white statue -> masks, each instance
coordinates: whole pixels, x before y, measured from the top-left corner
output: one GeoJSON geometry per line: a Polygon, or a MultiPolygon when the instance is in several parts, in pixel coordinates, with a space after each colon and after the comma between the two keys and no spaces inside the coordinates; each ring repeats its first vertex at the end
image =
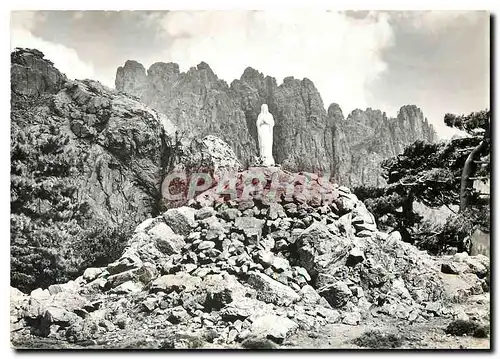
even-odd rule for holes
{"type": "Polygon", "coordinates": [[[273,134],[274,120],[273,115],[269,113],[267,104],[262,104],[260,113],[258,117],[256,122],[258,135],[259,146],[259,150],[262,161],[264,166],[274,166],[275,163],[273,157],[272,153],[273,141],[273,134]]]}

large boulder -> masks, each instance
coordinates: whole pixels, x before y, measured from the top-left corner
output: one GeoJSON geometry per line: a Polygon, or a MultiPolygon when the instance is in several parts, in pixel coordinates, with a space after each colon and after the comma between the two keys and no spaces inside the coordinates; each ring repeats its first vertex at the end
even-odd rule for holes
{"type": "MultiPolygon", "coordinates": [[[[27,292],[35,286],[54,283],[56,278],[50,278],[50,273],[57,272],[59,281],[69,275],[70,265],[45,270],[25,272],[31,266],[26,263],[32,261],[32,251],[36,252],[40,239],[32,234],[42,230],[48,237],[71,230],[71,235],[59,237],[73,239],[85,249],[61,250],[69,245],[54,239],[58,247],[47,247],[50,253],[62,254],[68,252],[76,256],[83,255],[88,251],[82,238],[99,241],[99,236],[126,236],[139,223],[159,210],[160,184],[165,170],[164,165],[169,156],[170,137],[164,132],[162,116],[124,94],[120,94],[92,80],[75,81],[66,79],[40,51],[20,48],[11,54],[12,105],[11,110],[11,141],[14,159],[16,149],[29,148],[29,155],[24,159],[22,167],[13,164],[12,193],[27,190],[24,184],[28,178],[34,179],[33,184],[45,188],[48,192],[45,200],[36,195],[29,197],[13,209],[12,216],[21,216],[23,220],[13,222],[12,255],[15,259],[12,271],[13,285],[27,292]],[[57,211],[62,219],[54,222],[41,220],[50,208],[49,198],[59,198],[57,211]],[[24,235],[15,227],[28,221],[34,225],[33,230],[24,235]],[[61,224],[68,223],[70,217],[74,221],[66,228],[61,228],[61,224]],[[47,150],[51,156],[46,157],[47,150]],[[45,147],[50,145],[50,151],[45,147]]],[[[42,256],[40,263],[53,261],[42,256]]],[[[83,263],[88,258],[71,258],[83,263]]],[[[105,253],[95,253],[99,257],[105,253]]],[[[70,258],[62,258],[62,263],[70,258]]]]}
{"type": "MultiPolygon", "coordinates": [[[[160,252],[169,255],[181,252],[182,248],[185,244],[184,238],[182,235],[175,233],[171,227],[164,223],[160,222],[147,232],[148,234],[160,252]]],[[[184,222],[181,218],[186,218],[179,212],[174,212],[178,214],[175,215],[171,213],[170,215],[173,219],[174,216],[178,222],[173,222],[173,225],[178,225],[177,227],[179,232],[188,233],[185,229],[179,230],[181,223],[186,224],[187,221],[184,222]]]]}
{"type": "Polygon", "coordinates": [[[184,207],[170,209],[163,214],[165,221],[170,228],[177,234],[185,236],[190,233],[195,223],[195,218],[194,218],[196,211],[194,208],[184,206],[184,207]]]}
{"type": "Polygon", "coordinates": [[[490,232],[484,232],[478,228],[470,235],[470,242],[471,244],[470,253],[472,256],[479,255],[483,255],[490,258],[490,232]]]}
{"type": "Polygon", "coordinates": [[[241,284],[235,276],[226,273],[225,275],[215,274],[207,275],[200,284],[199,288],[193,295],[198,297],[197,301],[210,311],[219,310],[234,302],[237,304],[244,299],[249,291],[246,287],[241,284]]]}
{"type": "MultiPolygon", "coordinates": [[[[59,191],[60,187],[53,182],[58,181],[69,188],[62,193],[76,191],[77,196],[67,195],[57,206],[61,214],[76,221],[71,226],[71,238],[92,238],[98,236],[128,236],[137,224],[166,210],[173,203],[162,201],[162,184],[166,175],[177,168],[203,168],[203,172],[210,173],[221,168],[237,166],[238,160],[227,144],[214,136],[209,136],[195,143],[180,140],[176,135],[176,128],[169,119],[128,94],[110,89],[94,80],[67,80],[40,51],[30,49],[17,49],[11,55],[11,88],[12,92],[11,111],[12,134],[11,139],[14,158],[16,149],[28,148],[31,152],[20,167],[13,163],[12,193],[21,193],[28,178],[35,176],[35,183],[43,182],[48,191],[59,191]],[[49,143],[58,149],[50,151],[49,163],[60,163],[56,174],[51,166],[45,164],[45,146],[49,143]]],[[[25,248],[35,246],[38,240],[30,235],[14,235],[12,242],[12,254],[16,259],[12,271],[13,285],[28,293],[35,286],[52,284],[55,280],[46,276],[51,272],[25,273],[32,255],[25,248]]],[[[13,234],[24,232],[14,227],[28,221],[49,234],[62,232],[58,225],[39,220],[50,207],[48,200],[41,201],[35,196],[30,196],[22,206],[14,206],[12,216],[28,216],[14,223],[13,234]],[[29,216],[24,207],[35,209],[29,216]]],[[[166,220],[173,220],[171,227],[176,234],[186,235],[193,220],[189,209],[180,209],[166,215],[166,220]]],[[[147,244],[143,235],[147,228],[137,230],[143,242],[141,259],[154,262],[161,256],[151,243],[147,244]]],[[[131,63],[126,68],[133,69],[134,75],[121,83],[137,78],[138,63],[131,63]]],[[[88,252],[76,250],[76,255],[88,252]]],[[[63,272],[60,276],[70,275],[63,272]]]]}
{"type": "Polygon", "coordinates": [[[252,334],[258,337],[262,337],[270,339],[280,344],[289,336],[295,332],[299,327],[297,323],[288,318],[280,316],[274,315],[267,315],[258,317],[254,320],[252,324],[251,329],[252,334]]]}
{"type": "Polygon", "coordinates": [[[302,299],[302,302],[307,305],[315,305],[319,303],[320,303],[322,297],[318,294],[318,293],[313,287],[309,285],[304,285],[301,289],[299,293],[302,299]]]}
{"type": "Polygon", "coordinates": [[[365,231],[374,232],[377,230],[375,219],[372,213],[371,214],[363,203],[357,203],[357,204],[352,213],[352,223],[357,232],[365,231]]]}
{"type": "Polygon", "coordinates": [[[181,272],[174,275],[172,274],[164,275],[160,277],[153,281],[150,290],[153,292],[157,292],[161,291],[167,293],[174,291],[179,292],[186,290],[186,291],[190,291],[194,290],[200,286],[202,279],[198,277],[194,277],[185,273],[181,272]]]}
{"type": "Polygon", "coordinates": [[[230,303],[223,308],[220,312],[221,318],[226,321],[230,322],[234,322],[238,320],[242,321],[248,318],[253,318],[259,316],[259,315],[272,314],[273,311],[267,306],[265,302],[258,300],[254,298],[247,297],[243,297],[230,303]]]}
{"type": "Polygon", "coordinates": [[[318,288],[328,284],[328,273],[345,264],[349,253],[354,244],[345,237],[332,234],[326,224],[319,222],[315,222],[300,234],[296,242],[298,248],[297,252],[299,264],[306,269],[312,278],[316,288],[318,288]]]}
{"type": "Polygon", "coordinates": [[[143,290],[144,286],[144,284],[134,279],[133,279],[126,281],[118,285],[111,290],[111,293],[120,294],[135,294],[139,293],[143,290]]]}
{"type": "MultiPolygon", "coordinates": [[[[231,146],[220,138],[213,135],[209,135],[202,138],[193,138],[191,142],[185,147],[181,162],[180,164],[176,166],[176,170],[181,170],[185,171],[187,176],[190,177],[197,173],[208,173],[215,177],[214,179],[218,179],[233,175],[239,171],[242,166],[231,146]]],[[[205,183],[201,188],[207,188],[211,183],[205,183]]]]}
{"type": "Polygon", "coordinates": [[[300,300],[300,296],[291,288],[279,282],[260,272],[254,271],[249,273],[247,281],[249,285],[257,291],[257,298],[267,303],[272,303],[278,305],[288,306],[300,300]]]}
{"type": "Polygon", "coordinates": [[[235,225],[236,230],[244,234],[247,241],[252,244],[256,244],[260,239],[262,235],[262,231],[264,224],[264,220],[258,219],[253,217],[249,217],[245,216],[246,217],[236,217],[234,227],[235,225]]]}
{"type": "MultiPolygon", "coordinates": [[[[126,92],[139,97],[142,102],[162,113],[169,117],[183,134],[189,138],[201,137],[209,133],[217,136],[227,143],[237,156],[243,161],[257,155],[257,148],[255,142],[248,133],[246,116],[232,98],[228,84],[217,76],[204,61],[185,72],[180,72],[178,64],[172,63],[156,62],[146,71],[143,66],[135,62],[131,62],[118,69],[116,80],[117,90],[126,92]]],[[[203,145],[210,148],[215,144],[211,141],[203,145]]],[[[221,157],[225,156],[223,151],[221,157]]],[[[227,157],[223,160],[228,161],[227,157]]]]}
{"type": "Polygon", "coordinates": [[[185,72],[180,72],[178,64],[157,62],[148,69],[135,61],[128,61],[116,71],[116,89],[137,96],[145,104],[168,116],[187,137],[200,137],[210,133],[227,142],[241,162],[246,165],[251,164],[258,153],[258,136],[255,122],[262,104],[267,103],[276,123],[274,130],[274,158],[288,171],[332,172],[335,181],[352,186],[365,185],[380,186],[386,183],[381,176],[380,161],[401,153],[405,146],[419,139],[433,141],[435,137],[434,131],[419,108],[415,106],[404,106],[399,110],[397,118],[388,118],[383,111],[371,109],[353,111],[346,119],[338,104],[330,104],[327,112],[319,92],[310,78],[296,79],[292,76],[285,77],[280,85],[274,77],[265,75],[250,67],[246,68],[240,78],[234,80],[230,85],[218,78],[209,65],[203,62],[185,72]]]}
{"type": "Polygon", "coordinates": [[[46,297],[28,297],[27,301],[22,304],[22,311],[18,312],[18,319],[23,318],[28,319],[32,326],[35,334],[45,337],[49,335],[51,330],[51,325],[56,325],[60,327],[68,327],[81,319],[77,312],[85,311],[84,308],[89,306],[90,302],[87,298],[75,292],[69,291],[62,291],[46,297]]]}
{"type": "Polygon", "coordinates": [[[83,296],[78,293],[72,292],[60,292],[51,296],[45,300],[41,302],[45,307],[59,307],[69,311],[74,311],[85,306],[89,304],[89,300],[83,296]]]}

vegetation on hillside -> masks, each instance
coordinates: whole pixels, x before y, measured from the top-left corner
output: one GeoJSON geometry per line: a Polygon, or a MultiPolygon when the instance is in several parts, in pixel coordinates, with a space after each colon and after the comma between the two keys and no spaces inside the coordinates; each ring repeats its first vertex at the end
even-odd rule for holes
{"type": "Polygon", "coordinates": [[[26,292],[39,287],[46,287],[51,284],[65,282],[79,274],[83,269],[95,265],[103,265],[113,256],[118,257],[123,249],[125,228],[110,228],[108,223],[95,223],[91,226],[85,225],[89,207],[86,202],[79,199],[77,178],[81,175],[83,160],[78,148],[70,145],[70,138],[64,125],[55,117],[49,115],[50,96],[23,96],[13,95],[11,105],[11,285],[26,292]]]}

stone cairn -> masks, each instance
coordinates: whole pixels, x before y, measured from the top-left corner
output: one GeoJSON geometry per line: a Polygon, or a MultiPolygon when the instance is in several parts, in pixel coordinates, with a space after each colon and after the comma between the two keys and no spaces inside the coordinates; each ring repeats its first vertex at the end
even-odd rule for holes
{"type": "Polygon", "coordinates": [[[145,332],[156,338],[176,334],[169,347],[181,348],[190,346],[183,338],[201,337],[207,346],[232,347],[249,338],[262,337],[280,344],[296,331],[313,331],[334,323],[354,326],[373,316],[385,316],[414,322],[425,321],[434,316],[455,316],[445,304],[445,300],[482,293],[488,287],[486,275],[489,270],[489,259],[483,256],[470,257],[465,254],[438,260],[402,241],[398,232],[387,234],[378,231],[373,216],[348,188],[334,185],[313,174],[291,174],[279,168],[250,168],[237,175],[236,196],[228,198],[228,191],[213,188],[199,195],[186,206],[171,209],[138,225],[119,259],[102,268],[89,268],[73,281],[35,290],[29,296],[11,288],[11,331],[19,338],[32,335],[65,340],[73,343],[110,345],[126,335],[132,336],[145,332]],[[468,284],[453,292],[446,292],[441,273],[468,279],[468,284]],[[243,182],[251,171],[259,171],[261,180],[245,197],[243,182]],[[293,192],[270,186],[272,176],[278,176],[281,184],[291,185],[293,192]]]}

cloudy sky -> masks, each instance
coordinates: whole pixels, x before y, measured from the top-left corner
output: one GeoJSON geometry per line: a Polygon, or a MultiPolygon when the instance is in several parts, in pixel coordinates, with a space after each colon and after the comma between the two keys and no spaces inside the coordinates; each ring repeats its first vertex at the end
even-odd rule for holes
{"type": "Polygon", "coordinates": [[[430,11],[426,12],[320,11],[291,10],[278,12],[264,11],[133,12],[129,11],[63,11],[13,12],[11,18],[11,47],[37,47],[63,72],[70,78],[93,78],[113,88],[116,69],[128,59],[138,60],[147,68],[154,62],[178,62],[182,71],[203,61],[207,62],[218,76],[229,83],[240,76],[248,65],[280,80],[289,75],[299,78],[307,77],[313,81],[321,94],[326,107],[333,102],[339,103],[346,117],[354,108],[379,108],[392,117],[403,104],[414,104],[420,107],[441,136],[447,137],[455,133],[444,126],[443,119],[445,112],[466,113],[490,107],[489,80],[490,76],[489,55],[489,12],[430,11]]]}

